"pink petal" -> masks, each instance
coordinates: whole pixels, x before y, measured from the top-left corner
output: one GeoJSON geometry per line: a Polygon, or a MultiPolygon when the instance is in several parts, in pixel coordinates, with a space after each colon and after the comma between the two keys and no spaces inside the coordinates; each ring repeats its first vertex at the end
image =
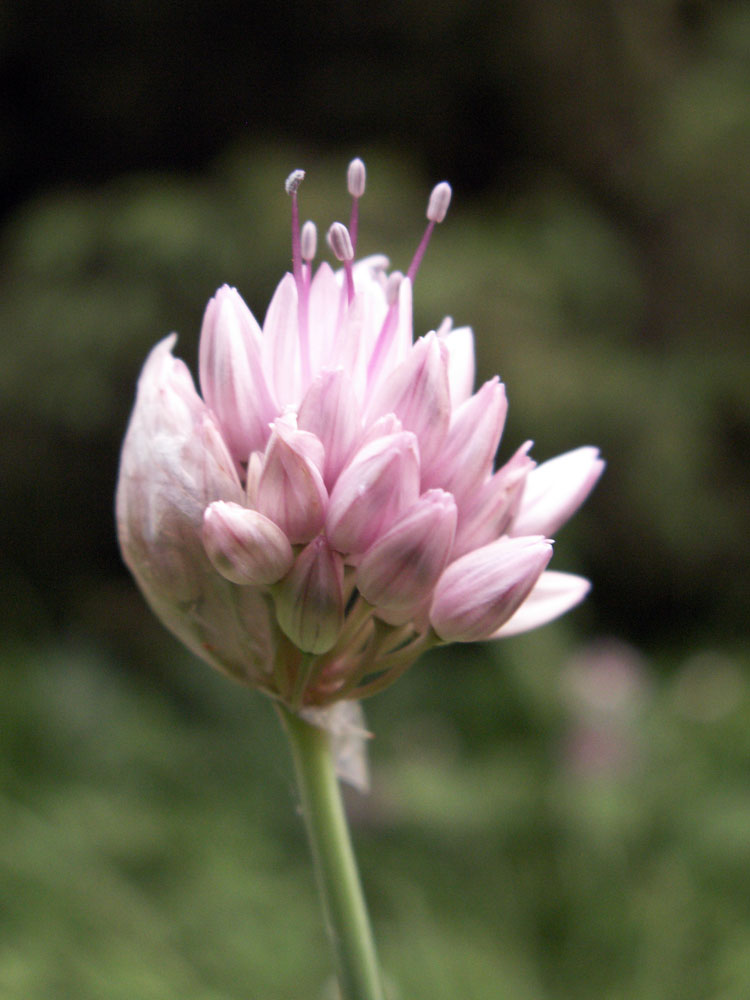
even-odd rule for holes
{"type": "Polygon", "coordinates": [[[439,486],[453,493],[460,503],[462,498],[475,491],[478,487],[491,473],[495,455],[501,437],[507,409],[507,401],[504,387],[496,377],[483,385],[479,391],[468,399],[454,411],[447,436],[431,466],[423,459],[423,488],[439,486]]]}
{"type": "Polygon", "coordinates": [[[407,358],[383,381],[373,397],[368,412],[369,421],[388,413],[395,413],[405,429],[415,433],[419,441],[421,461],[428,469],[442,448],[449,427],[451,412],[447,367],[447,352],[433,332],[417,341],[407,358]]]}
{"type": "Polygon", "coordinates": [[[415,612],[429,597],[448,560],[455,532],[457,512],[452,495],[441,490],[431,490],[424,494],[364,555],[357,571],[357,586],[364,598],[379,609],[387,612],[389,624],[404,624],[412,618],[415,612]]]}
{"type": "Polygon", "coordinates": [[[325,453],[323,468],[324,481],[328,491],[332,488],[342,469],[351,456],[361,437],[361,419],[358,402],[348,377],[341,368],[334,371],[321,371],[313,380],[299,409],[298,420],[299,429],[313,432],[323,445],[325,453]]]}
{"type": "Polygon", "coordinates": [[[312,434],[291,430],[282,418],[274,423],[257,489],[257,506],[259,511],[277,524],[293,544],[305,543],[317,534],[323,524],[328,496],[320,471],[313,458],[322,461],[323,449],[319,441],[316,448],[311,447],[312,434]]]}
{"type": "Polygon", "coordinates": [[[268,424],[279,412],[262,369],[260,328],[236,289],[223,286],[209,302],[205,312],[200,341],[199,364],[201,386],[204,398],[217,417],[232,455],[238,463],[245,463],[252,450],[264,447],[269,435],[268,424]]]}
{"type": "Polygon", "coordinates": [[[365,552],[380,535],[387,531],[399,515],[416,500],[419,494],[419,462],[417,441],[413,434],[404,431],[379,438],[361,448],[341,474],[331,494],[326,520],[326,533],[333,547],[344,554],[356,554],[365,552]]]}
{"type": "Polygon", "coordinates": [[[499,470],[468,494],[464,495],[459,503],[459,520],[452,558],[456,559],[473,549],[481,547],[507,533],[507,529],[518,507],[526,477],[536,463],[526,455],[532,443],[527,441],[499,470]]]}
{"type": "Polygon", "coordinates": [[[316,371],[331,363],[332,349],[337,330],[341,297],[341,289],[329,264],[324,261],[317,270],[311,282],[309,302],[309,329],[312,370],[316,371]]]}
{"type": "Polygon", "coordinates": [[[300,366],[298,307],[298,294],[293,276],[287,273],[279,284],[269,305],[263,325],[263,341],[265,370],[270,373],[277,400],[283,406],[298,400],[301,375],[300,366]]]}
{"type": "Polygon", "coordinates": [[[553,548],[547,540],[540,536],[511,539],[504,537],[482,548],[469,553],[448,566],[437,585],[429,617],[435,632],[445,641],[476,641],[489,638],[511,617],[526,598],[551,557],[553,548]]]}
{"type": "Polygon", "coordinates": [[[585,500],[603,471],[604,463],[596,447],[585,446],[566,453],[544,463],[532,471],[527,479],[519,511],[508,533],[516,536],[539,533],[550,537],[565,523],[585,500]]]}
{"type": "Polygon", "coordinates": [[[591,588],[589,581],[577,575],[555,571],[545,571],[539,578],[526,600],[510,619],[495,632],[492,638],[502,638],[519,634],[546,624],[570,610],[583,600],[591,588]]]}

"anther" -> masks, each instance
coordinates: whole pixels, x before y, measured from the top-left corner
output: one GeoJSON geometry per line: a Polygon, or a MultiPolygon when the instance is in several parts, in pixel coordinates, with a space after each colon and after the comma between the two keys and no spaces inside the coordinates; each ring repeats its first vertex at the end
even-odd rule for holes
{"type": "Polygon", "coordinates": [[[331,249],[338,260],[345,263],[349,263],[353,260],[354,254],[351,238],[348,229],[341,222],[334,222],[330,227],[327,234],[327,240],[331,249]]]}
{"type": "Polygon", "coordinates": [[[305,262],[310,263],[314,258],[316,254],[317,244],[317,229],[314,222],[308,220],[303,225],[301,231],[300,243],[301,247],[301,257],[305,262]]]}
{"type": "Polygon", "coordinates": [[[452,193],[452,188],[448,182],[439,182],[433,189],[430,195],[426,215],[427,219],[432,222],[441,223],[444,219],[446,215],[450,204],[452,193]]]}
{"type": "Polygon", "coordinates": [[[287,194],[291,195],[297,191],[305,176],[305,171],[298,169],[290,173],[285,182],[285,189],[287,194]]]}
{"type": "Polygon", "coordinates": [[[346,285],[347,299],[350,304],[354,297],[354,286],[351,262],[354,256],[352,241],[348,229],[341,222],[334,222],[329,229],[327,235],[327,241],[337,259],[343,263],[346,277],[346,285]]]}
{"type": "Polygon", "coordinates": [[[364,162],[359,158],[355,158],[350,162],[347,173],[347,183],[349,194],[356,199],[362,197],[365,191],[366,173],[364,162]]]}
{"type": "Polygon", "coordinates": [[[366,178],[365,165],[361,159],[355,158],[350,162],[347,173],[347,186],[352,199],[350,218],[349,231],[353,250],[356,252],[358,234],[359,212],[359,198],[364,194],[366,178]]]}

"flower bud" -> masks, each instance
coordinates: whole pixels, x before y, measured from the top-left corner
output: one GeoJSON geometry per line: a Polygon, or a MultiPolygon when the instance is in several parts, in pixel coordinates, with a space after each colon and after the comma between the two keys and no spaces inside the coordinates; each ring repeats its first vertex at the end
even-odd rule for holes
{"type": "Polygon", "coordinates": [[[303,651],[317,655],[325,653],[333,647],[340,633],[344,619],[343,580],[343,562],[338,553],[332,551],[323,535],[319,535],[308,544],[299,555],[290,573],[274,590],[277,623],[293,644],[303,651]]]}
{"type": "Polygon", "coordinates": [[[294,560],[292,548],[286,536],[275,523],[258,512],[233,503],[218,501],[209,505],[204,514],[202,537],[206,551],[213,565],[227,580],[242,585],[264,586],[277,582],[289,571],[294,560]]]}
{"type": "Polygon", "coordinates": [[[312,433],[294,430],[282,417],[274,423],[257,489],[257,509],[277,524],[292,544],[307,543],[322,527],[328,496],[319,470],[313,458],[322,462],[323,448],[312,433]]]}
{"type": "Polygon", "coordinates": [[[402,511],[416,501],[419,493],[419,463],[417,442],[413,433],[402,432],[382,437],[363,447],[341,474],[331,494],[326,521],[326,534],[335,550],[346,554],[363,552],[389,528],[402,511]]]}
{"type": "Polygon", "coordinates": [[[367,601],[387,613],[389,623],[395,625],[404,624],[412,618],[414,613],[429,597],[448,560],[455,534],[457,515],[455,502],[450,494],[438,489],[428,491],[410,508],[397,521],[364,555],[357,571],[357,588],[367,601]]]}
{"type": "Polygon", "coordinates": [[[437,585],[429,616],[432,626],[439,637],[445,641],[471,642],[490,638],[513,614],[527,597],[552,555],[552,544],[540,535],[510,539],[505,537],[461,557],[446,569],[437,585]]]}

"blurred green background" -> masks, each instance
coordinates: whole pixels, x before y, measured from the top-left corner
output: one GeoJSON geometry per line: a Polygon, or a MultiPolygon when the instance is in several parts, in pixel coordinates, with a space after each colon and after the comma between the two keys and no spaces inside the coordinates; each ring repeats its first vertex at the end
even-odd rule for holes
{"type": "Polygon", "coordinates": [[[582,444],[599,444],[610,464],[596,492],[557,542],[554,566],[590,575],[595,588],[584,607],[536,634],[429,658],[369,706],[373,791],[350,802],[361,867],[393,996],[402,1000],[742,1000],[750,995],[750,707],[748,637],[750,366],[747,348],[750,179],[750,6],[728,0],[527,0],[365,4],[112,2],[5,0],[0,23],[0,997],[10,1000],[292,1000],[324,997],[329,963],[285,747],[268,703],[215,675],[183,651],[151,616],[118,559],[112,513],[118,454],[141,362],[152,343],[176,328],[180,353],[193,367],[203,306],[220,283],[236,284],[259,317],[289,260],[286,174],[303,166],[302,212],[323,227],[348,213],[344,170],[354,154],[369,166],[359,245],[405,268],[421,234],[426,193],[444,176],[454,182],[454,206],[430,249],[416,286],[416,331],[427,331],[448,314],[476,330],[480,379],[500,371],[512,404],[500,457],[530,437],[538,460],[582,444]]]}

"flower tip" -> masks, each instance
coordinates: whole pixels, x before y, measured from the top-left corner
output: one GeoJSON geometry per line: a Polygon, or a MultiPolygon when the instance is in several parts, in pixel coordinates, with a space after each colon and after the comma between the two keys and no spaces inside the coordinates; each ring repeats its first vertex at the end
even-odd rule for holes
{"type": "Polygon", "coordinates": [[[430,195],[426,216],[429,221],[437,223],[441,223],[444,219],[447,213],[450,203],[452,195],[452,189],[449,183],[444,181],[436,185],[433,189],[430,195]]]}
{"type": "Polygon", "coordinates": [[[290,173],[285,182],[285,189],[287,194],[290,195],[296,193],[305,176],[305,170],[297,169],[290,173]]]}
{"type": "Polygon", "coordinates": [[[360,198],[364,194],[366,179],[366,171],[364,163],[360,158],[354,158],[349,165],[347,173],[347,183],[349,194],[355,198],[360,198]]]}
{"type": "Polygon", "coordinates": [[[329,229],[327,235],[327,241],[331,249],[338,260],[342,262],[349,262],[353,260],[354,252],[350,235],[346,226],[339,222],[334,222],[329,229]]]}

